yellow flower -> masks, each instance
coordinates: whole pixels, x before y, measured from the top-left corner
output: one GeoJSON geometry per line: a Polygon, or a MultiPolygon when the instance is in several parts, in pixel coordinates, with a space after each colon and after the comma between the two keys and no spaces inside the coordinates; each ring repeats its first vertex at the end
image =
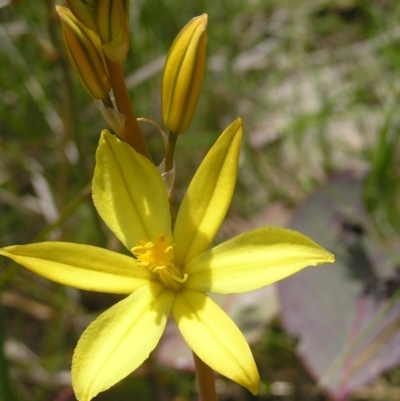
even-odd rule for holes
{"type": "Polygon", "coordinates": [[[175,227],[171,231],[171,217],[166,189],[158,169],[147,159],[107,131],[103,131],[97,153],[96,167],[93,182],[93,196],[96,207],[104,221],[135,257],[127,256],[92,246],[58,242],[48,242],[0,249],[0,253],[23,265],[32,271],[57,282],[82,289],[130,295],[100,315],[85,331],[79,341],[74,354],[72,368],[73,385],[79,401],[88,401],[125,377],[142,363],[156,346],[164,330],[168,318],[171,314],[190,348],[211,368],[257,394],[259,383],[259,375],[248,344],[237,327],[221,308],[208,297],[207,293],[238,293],[253,290],[287,277],[307,266],[333,262],[334,256],[302,234],[283,228],[260,228],[238,236],[213,248],[209,248],[226,214],[234,190],[243,124],[239,118],[227,128],[206,156],[191,182],[177,215],[175,227]]]}

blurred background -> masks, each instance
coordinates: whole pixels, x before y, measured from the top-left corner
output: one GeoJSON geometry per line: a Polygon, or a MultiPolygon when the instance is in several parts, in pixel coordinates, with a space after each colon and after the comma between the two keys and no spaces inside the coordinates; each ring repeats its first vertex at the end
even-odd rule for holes
{"type": "MultiPolygon", "coordinates": [[[[254,293],[217,299],[242,329],[251,344],[262,380],[260,395],[256,397],[222,377],[216,378],[220,401],[265,400],[400,400],[400,92],[400,3],[395,0],[201,0],[131,0],[131,49],[124,68],[136,116],[149,118],[161,124],[160,89],[163,62],[174,37],[191,18],[204,12],[209,14],[206,74],[195,117],[189,131],[178,140],[176,163],[176,200],[178,205],[197,166],[223,129],[239,115],[244,121],[245,132],[235,197],[216,242],[257,226],[270,225],[292,227],[310,236],[336,255],[335,265],[311,268],[279,284],[254,293]]],[[[91,201],[90,185],[99,133],[106,125],[91,98],[83,90],[67,62],[60,31],[54,0],[0,0],[0,246],[50,240],[63,240],[96,245],[126,252],[97,216],[91,201]]],[[[120,299],[116,296],[84,292],[50,283],[1,257],[0,264],[0,401],[74,401],[69,372],[73,350],[82,331],[99,313],[120,299]]],[[[115,387],[99,396],[95,400],[138,400],[183,401],[196,399],[196,388],[190,353],[171,324],[157,350],[143,366],[115,387]]],[[[142,121],[141,126],[156,162],[163,160],[163,142],[155,126],[142,121]]]]}

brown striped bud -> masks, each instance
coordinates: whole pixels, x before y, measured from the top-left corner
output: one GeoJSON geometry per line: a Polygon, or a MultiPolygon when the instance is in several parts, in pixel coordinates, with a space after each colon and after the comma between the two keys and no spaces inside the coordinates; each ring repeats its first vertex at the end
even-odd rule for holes
{"type": "Polygon", "coordinates": [[[109,80],[101,44],[98,35],[93,31],[89,29],[76,18],[69,9],[58,6],[56,8],[61,20],[63,35],[68,57],[71,64],[81,83],[87,92],[95,99],[105,99],[108,95],[111,89],[111,85],[109,80]]]}
{"type": "Polygon", "coordinates": [[[126,7],[129,7],[129,2],[120,0],[99,0],[97,4],[96,15],[97,31],[103,45],[104,53],[108,59],[115,63],[121,64],[125,61],[129,48],[129,27],[126,7]]]}
{"type": "Polygon", "coordinates": [[[78,20],[82,23],[88,28],[95,31],[97,30],[95,15],[96,6],[97,0],[66,0],[67,3],[71,11],[78,20]]]}

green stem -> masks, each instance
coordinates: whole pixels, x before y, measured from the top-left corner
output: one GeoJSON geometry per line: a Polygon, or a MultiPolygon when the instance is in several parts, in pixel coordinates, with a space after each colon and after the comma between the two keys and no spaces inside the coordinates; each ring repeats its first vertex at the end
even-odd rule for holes
{"type": "Polygon", "coordinates": [[[103,102],[104,107],[109,108],[114,108],[113,104],[112,103],[111,99],[108,95],[105,99],[102,99],[102,104],[103,102]]]}
{"type": "Polygon", "coordinates": [[[165,172],[167,172],[171,171],[174,167],[174,160],[175,148],[177,141],[178,136],[177,136],[170,132],[169,135],[167,145],[165,161],[165,172]]]}
{"type": "MultiPolygon", "coordinates": [[[[167,144],[165,160],[164,167],[164,172],[167,173],[171,171],[174,167],[174,162],[175,148],[177,141],[177,136],[170,132],[169,135],[167,144]]],[[[172,187],[168,191],[168,198],[170,206],[171,217],[172,225],[172,229],[175,223],[176,217],[173,207],[173,190],[174,182],[172,182],[172,187]]]]}
{"type": "Polygon", "coordinates": [[[215,384],[214,373],[212,369],[207,365],[194,353],[193,353],[195,364],[197,377],[199,396],[200,401],[217,401],[217,397],[216,393],[215,384]]]}
{"type": "Polygon", "coordinates": [[[125,125],[121,136],[139,153],[151,160],[151,156],[149,152],[145,141],[143,137],[134,112],[131,103],[124,76],[122,69],[122,65],[111,62],[107,57],[105,57],[109,76],[116,103],[118,108],[117,110],[125,116],[125,125]]]}

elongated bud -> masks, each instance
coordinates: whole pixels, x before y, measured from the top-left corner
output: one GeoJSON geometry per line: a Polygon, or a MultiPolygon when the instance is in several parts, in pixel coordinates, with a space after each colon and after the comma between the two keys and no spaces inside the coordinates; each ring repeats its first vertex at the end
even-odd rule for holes
{"type": "Polygon", "coordinates": [[[173,134],[178,135],[183,134],[188,128],[192,120],[203,80],[205,67],[206,47],[206,31],[208,19],[207,13],[195,18],[194,18],[183,28],[174,41],[167,56],[163,72],[162,91],[162,111],[163,121],[165,125],[173,134]]]}
{"type": "Polygon", "coordinates": [[[130,0],[121,0],[122,3],[124,7],[128,20],[129,20],[129,14],[130,4],[130,0]]]}
{"type": "Polygon", "coordinates": [[[96,33],[86,27],[72,14],[70,10],[63,7],[58,6],[56,7],[61,19],[63,35],[68,57],[72,66],[85,89],[94,99],[106,99],[111,89],[111,85],[109,79],[100,41],[96,33]]]}
{"type": "Polygon", "coordinates": [[[97,6],[96,14],[97,30],[103,45],[104,53],[108,59],[115,63],[121,64],[125,61],[129,48],[129,27],[126,7],[128,6],[128,2],[120,0],[99,0],[97,6]]]}
{"type": "Polygon", "coordinates": [[[96,0],[66,0],[67,3],[71,11],[78,20],[82,23],[88,28],[95,31],[97,30],[95,14],[96,16],[96,0]]]}

